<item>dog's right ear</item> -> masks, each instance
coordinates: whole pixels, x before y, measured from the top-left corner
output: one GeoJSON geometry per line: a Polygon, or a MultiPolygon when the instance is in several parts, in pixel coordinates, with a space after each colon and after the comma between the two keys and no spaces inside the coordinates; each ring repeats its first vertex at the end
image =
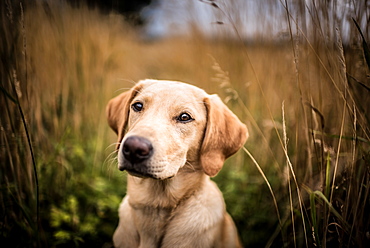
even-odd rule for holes
{"type": "Polygon", "coordinates": [[[127,92],[122,93],[109,101],[106,109],[106,113],[108,121],[109,126],[117,133],[118,137],[118,142],[116,148],[118,150],[120,143],[124,136],[130,110],[130,104],[133,99],[143,86],[142,84],[138,84],[127,92]]]}

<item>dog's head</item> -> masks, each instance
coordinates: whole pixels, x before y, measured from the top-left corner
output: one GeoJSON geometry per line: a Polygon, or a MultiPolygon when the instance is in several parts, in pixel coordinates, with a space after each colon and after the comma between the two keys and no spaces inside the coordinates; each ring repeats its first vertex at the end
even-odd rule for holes
{"type": "Polygon", "coordinates": [[[118,153],[118,166],[120,170],[126,170],[132,175],[142,177],[149,177],[157,179],[167,179],[176,175],[180,168],[187,166],[193,170],[202,169],[208,176],[215,176],[221,168],[226,158],[232,155],[242,147],[248,136],[247,128],[239,120],[216,95],[209,95],[199,88],[188,84],[170,81],[144,80],[135,85],[132,89],[117,96],[108,103],[107,110],[108,124],[118,135],[117,149],[118,153]]]}

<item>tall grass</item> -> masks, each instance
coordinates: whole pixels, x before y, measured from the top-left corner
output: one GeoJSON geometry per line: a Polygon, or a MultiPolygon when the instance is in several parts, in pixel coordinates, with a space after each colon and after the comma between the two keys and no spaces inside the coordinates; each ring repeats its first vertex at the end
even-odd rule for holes
{"type": "Polygon", "coordinates": [[[113,13],[106,15],[84,6],[73,8],[64,2],[43,1],[24,4],[20,1],[6,1],[1,4],[1,75],[0,102],[1,106],[0,167],[1,188],[0,203],[0,243],[21,247],[38,247],[109,246],[111,237],[118,220],[117,213],[118,203],[125,193],[125,176],[116,169],[114,148],[115,136],[106,123],[105,106],[109,99],[132,86],[136,80],[147,78],[173,79],[193,83],[211,93],[219,93],[228,105],[247,125],[251,135],[243,151],[227,161],[223,170],[214,179],[223,191],[227,206],[236,223],[245,246],[260,247],[368,247],[370,226],[369,205],[370,132],[369,127],[369,67],[364,56],[367,46],[368,30],[363,30],[362,17],[368,15],[365,1],[353,6],[353,16],[363,34],[362,38],[353,21],[344,46],[340,25],[337,32],[332,9],[338,7],[334,0],[330,6],[319,0],[316,5],[294,6],[285,0],[278,3],[285,11],[288,35],[285,41],[265,40],[259,43],[244,42],[237,22],[233,23],[238,12],[224,1],[206,1],[215,12],[220,28],[239,33],[239,39],[216,38],[211,41],[194,28],[194,35],[151,41],[142,40],[135,29],[127,25],[122,17],[113,13]]]}
{"type": "MultiPolygon", "coordinates": [[[[279,224],[278,229],[281,235],[281,240],[274,238],[265,244],[275,246],[364,247],[369,245],[367,234],[370,223],[366,210],[369,206],[368,188],[369,184],[369,111],[367,107],[369,103],[369,92],[367,74],[370,67],[368,62],[369,54],[365,38],[355,19],[352,28],[356,25],[360,32],[355,35],[352,31],[346,41],[352,44],[361,44],[357,39],[361,37],[362,46],[347,47],[345,56],[341,33],[339,28],[340,22],[335,12],[338,6],[334,2],[330,4],[318,2],[298,8],[281,1],[286,13],[291,48],[284,50],[294,63],[295,85],[290,85],[291,89],[285,89],[291,96],[295,95],[300,97],[288,100],[285,108],[282,109],[282,127],[277,126],[280,118],[276,116],[277,111],[271,108],[285,102],[281,100],[270,104],[266,88],[260,73],[254,66],[258,62],[245,53],[256,85],[260,88],[259,95],[262,99],[262,105],[266,108],[271,127],[276,133],[276,146],[272,150],[285,156],[286,162],[281,159],[276,160],[280,169],[279,173],[283,178],[283,182],[275,185],[278,195],[282,198],[279,202],[285,221],[283,228],[279,224]],[[297,122],[292,125],[286,124],[286,119],[297,122]],[[288,108],[295,113],[283,114],[288,108]],[[354,81],[352,75],[361,71],[354,81]],[[289,131],[294,135],[288,140],[289,131]],[[357,66],[353,66],[353,60],[357,60],[357,66]],[[308,14],[312,19],[307,22],[308,14]],[[294,153],[288,150],[294,148],[294,153]]],[[[226,23],[234,29],[237,37],[241,38],[240,33],[230,14],[226,12],[227,3],[220,1],[202,1],[222,13],[226,23]]],[[[357,20],[362,22],[367,13],[359,9],[362,4],[352,6],[357,20]]],[[[264,168],[265,160],[256,166],[260,172],[264,167],[263,179],[270,169],[264,168]]],[[[242,106],[247,113],[256,113],[251,111],[248,104],[242,106]]],[[[251,132],[261,135],[263,141],[270,140],[261,132],[251,132]]],[[[271,183],[267,182],[267,186],[272,193],[271,183]]],[[[277,178],[266,176],[272,181],[277,178]]],[[[226,24],[221,19],[218,24],[226,24]]],[[[247,45],[243,50],[249,50],[247,45]]],[[[280,83],[274,80],[274,85],[280,83]]],[[[264,152],[268,149],[258,149],[264,152]]],[[[276,197],[273,193],[274,202],[276,197]]],[[[256,131],[260,131],[259,126],[256,131]]]]}

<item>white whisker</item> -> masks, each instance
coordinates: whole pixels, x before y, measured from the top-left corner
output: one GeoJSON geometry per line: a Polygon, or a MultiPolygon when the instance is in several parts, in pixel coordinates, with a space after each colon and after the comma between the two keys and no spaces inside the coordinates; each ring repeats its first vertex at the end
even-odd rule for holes
{"type": "Polygon", "coordinates": [[[111,147],[114,146],[115,146],[121,142],[115,142],[113,143],[109,145],[108,144],[108,148],[107,146],[106,149],[104,150],[106,150],[111,147]]]}
{"type": "Polygon", "coordinates": [[[137,83],[135,81],[131,79],[119,78],[118,79],[118,80],[127,82],[132,84],[134,85],[137,83]]]}

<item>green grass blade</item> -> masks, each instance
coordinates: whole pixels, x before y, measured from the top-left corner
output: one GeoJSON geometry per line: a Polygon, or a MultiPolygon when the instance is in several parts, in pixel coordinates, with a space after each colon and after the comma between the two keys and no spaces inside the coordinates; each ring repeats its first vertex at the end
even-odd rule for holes
{"type": "Polygon", "coordinates": [[[333,206],[329,201],[325,195],[320,191],[313,191],[315,192],[311,192],[314,194],[324,201],[327,205],[329,208],[329,209],[341,223],[344,230],[347,232],[350,230],[350,226],[343,218],[340,214],[333,206]]]}
{"type": "Polygon", "coordinates": [[[326,160],[327,161],[326,165],[326,169],[325,184],[325,196],[328,197],[330,193],[330,179],[331,181],[330,174],[331,161],[330,158],[330,152],[328,152],[326,160]]]}
{"type": "Polygon", "coordinates": [[[317,247],[321,247],[321,243],[319,238],[318,227],[317,219],[316,204],[316,198],[314,193],[311,193],[310,196],[310,201],[311,213],[311,217],[313,232],[313,237],[315,240],[317,247]]]}

